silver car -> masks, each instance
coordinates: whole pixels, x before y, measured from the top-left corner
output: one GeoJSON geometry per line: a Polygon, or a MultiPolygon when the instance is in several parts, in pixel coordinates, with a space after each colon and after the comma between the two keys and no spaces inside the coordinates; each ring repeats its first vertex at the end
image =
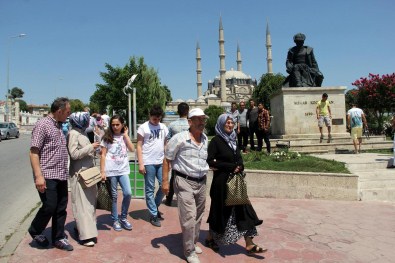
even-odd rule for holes
{"type": "Polygon", "coordinates": [[[2,139],[8,139],[11,137],[19,138],[20,132],[19,134],[19,130],[15,123],[11,122],[0,122],[0,127],[1,135],[2,139]]]}

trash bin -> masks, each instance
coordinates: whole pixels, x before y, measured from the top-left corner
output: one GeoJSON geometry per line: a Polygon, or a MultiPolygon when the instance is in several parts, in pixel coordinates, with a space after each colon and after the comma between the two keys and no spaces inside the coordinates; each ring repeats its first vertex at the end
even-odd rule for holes
{"type": "Polygon", "coordinates": [[[129,176],[130,180],[132,197],[135,198],[145,198],[145,191],[144,176],[138,172],[139,167],[138,166],[138,162],[133,160],[129,162],[130,168],[130,172],[129,176]]]}

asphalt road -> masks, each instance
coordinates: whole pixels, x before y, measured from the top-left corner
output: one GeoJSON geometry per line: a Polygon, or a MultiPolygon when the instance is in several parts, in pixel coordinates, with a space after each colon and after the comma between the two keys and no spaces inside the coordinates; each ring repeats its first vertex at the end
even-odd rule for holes
{"type": "Polygon", "coordinates": [[[39,201],[39,196],[34,186],[32,172],[29,158],[30,134],[21,134],[19,139],[12,138],[8,140],[2,140],[0,143],[0,220],[0,252],[7,241],[16,231],[30,211],[38,205],[39,201]]]}

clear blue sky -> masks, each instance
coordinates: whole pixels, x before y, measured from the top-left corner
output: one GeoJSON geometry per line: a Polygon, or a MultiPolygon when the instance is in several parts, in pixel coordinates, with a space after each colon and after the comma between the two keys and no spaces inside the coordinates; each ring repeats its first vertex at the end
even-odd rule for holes
{"type": "Polygon", "coordinates": [[[72,99],[79,99],[86,103],[95,90],[97,83],[102,83],[99,73],[105,71],[105,63],[123,67],[131,56],[144,57],[146,64],[157,70],[162,83],[170,88],[173,99],[196,99],[196,68],[195,51],[197,40],[201,44],[203,91],[207,90],[207,82],[219,74],[218,26],[221,14],[225,36],[226,69],[236,68],[236,49],[239,42],[243,63],[243,72],[257,79],[267,71],[266,62],[265,33],[266,21],[269,21],[273,48],[273,72],[285,74],[285,61],[287,50],[294,44],[292,38],[295,33],[302,32],[307,36],[305,44],[313,47],[319,66],[325,77],[323,86],[346,86],[350,89],[353,81],[370,73],[387,74],[395,71],[395,21],[394,16],[395,0],[340,0],[324,1],[312,0],[286,1],[272,0],[228,1],[204,0],[195,1],[181,0],[132,1],[123,0],[0,0],[0,87],[1,101],[5,98],[7,80],[7,58],[10,54],[10,88],[17,86],[25,92],[24,100],[28,103],[38,104],[51,103],[55,96],[66,96],[72,99]],[[22,33],[28,34],[23,38],[9,38],[22,33]]]}

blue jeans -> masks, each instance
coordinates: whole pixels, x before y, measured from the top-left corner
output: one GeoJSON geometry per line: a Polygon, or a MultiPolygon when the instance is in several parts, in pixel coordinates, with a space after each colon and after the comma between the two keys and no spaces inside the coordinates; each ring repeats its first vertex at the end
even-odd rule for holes
{"type": "Polygon", "coordinates": [[[157,216],[158,214],[158,208],[163,198],[163,194],[161,189],[162,183],[162,164],[157,164],[159,165],[145,165],[146,174],[145,175],[145,194],[147,207],[149,211],[151,216],[157,216]],[[154,198],[155,184],[155,178],[157,178],[159,185],[158,192],[157,190],[156,194],[154,198]]]}
{"type": "Polygon", "coordinates": [[[126,219],[127,217],[128,210],[131,200],[131,189],[129,177],[128,175],[123,175],[119,176],[114,176],[108,177],[111,183],[112,205],[111,217],[113,221],[118,221],[117,201],[118,193],[117,188],[119,183],[121,187],[123,193],[123,197],[121,209],[121,219],[126,219]]]}

